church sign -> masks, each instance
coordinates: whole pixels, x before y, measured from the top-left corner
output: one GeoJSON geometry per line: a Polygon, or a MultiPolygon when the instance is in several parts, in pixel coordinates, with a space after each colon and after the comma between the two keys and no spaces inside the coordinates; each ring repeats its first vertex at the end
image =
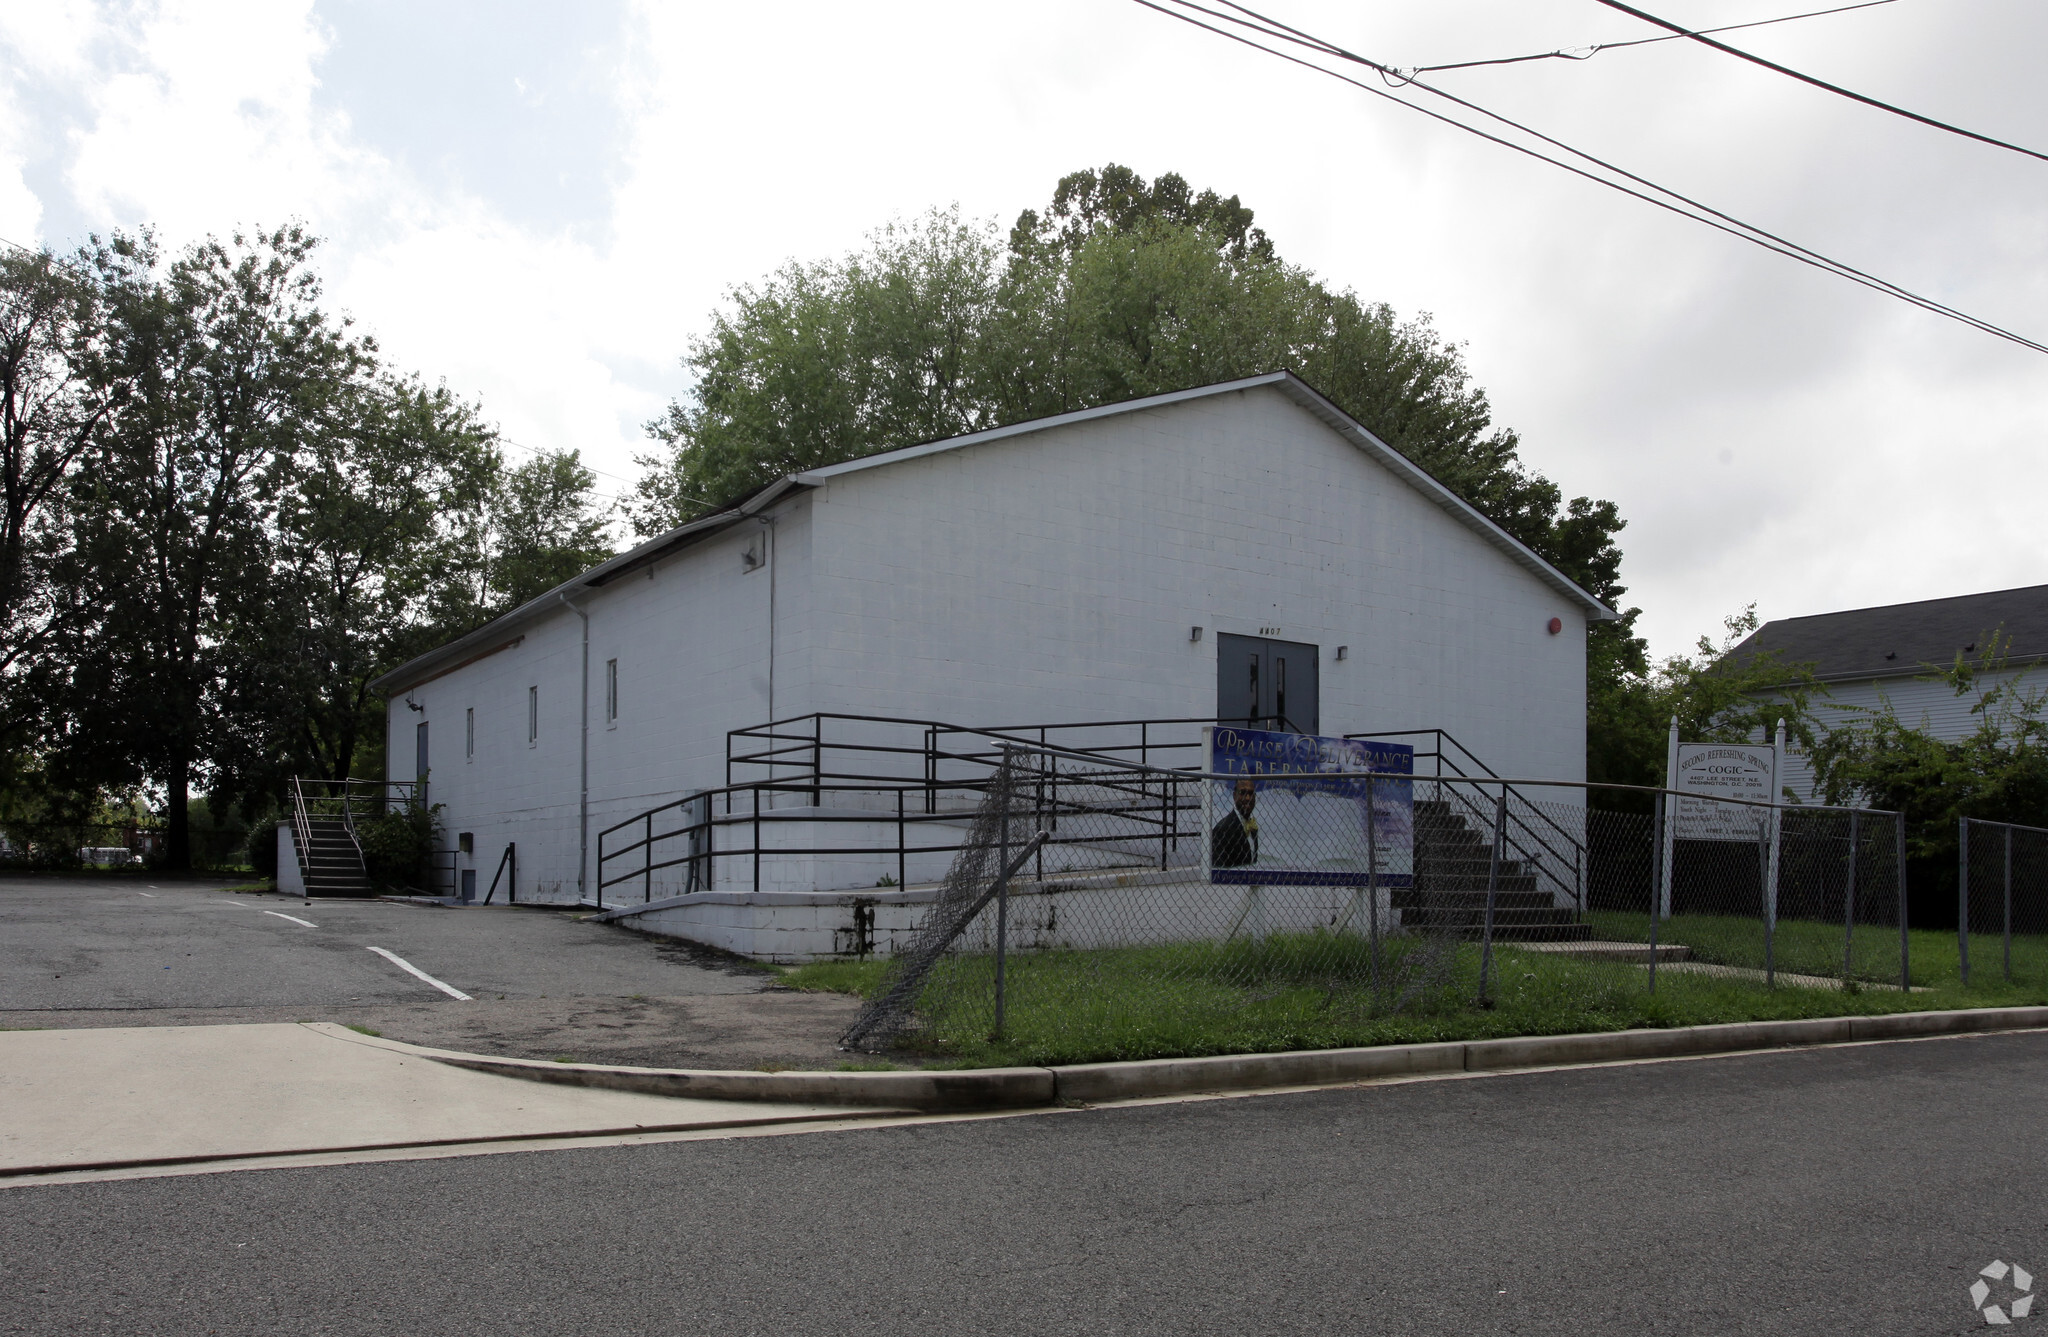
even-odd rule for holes
{"type": "Polygon", "coordinates": [[[1771,803],[1777,791],[1777,750],[1771,745],[1746,745],[1679,743],[1675,749],[1669,788],[1677,792],[1672,817],[1672,836],[1677,839],[1757,842],[1769,813],[1763,809],[1709,801],[1715,799],[1740,799],[1762,804],[1771,803]]]}
{"type": "Polygon", "coordinates": [[[1242,885],[1407,886],[1413,883],[1412,747],[1371,741],[1217,726],[1205,730],[1204,758],[1212,778],[1204,786],[1204,867],[1211,882],[1242,885]]]}

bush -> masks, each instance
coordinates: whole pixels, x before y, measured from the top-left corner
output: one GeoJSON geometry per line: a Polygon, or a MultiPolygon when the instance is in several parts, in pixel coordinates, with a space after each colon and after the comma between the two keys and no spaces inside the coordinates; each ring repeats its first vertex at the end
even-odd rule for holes
{"type": "Polygon", "coordinates": [[[441,806],[437,805],[428,811],[411,806],[391,810],[374,819],[357,822],[356,829],[363,853],[366,872],[371,882],[389,887],[417,887],[425,881],[427,862],[435,846],[441,806]]]}
{"type": "Polygon", "coordinates": [[[251,865],[257,877],[274,881],[278,876],[279,846],[275,824],[266,824],[252,831],[249,838],[248,854],[251,865]]]}

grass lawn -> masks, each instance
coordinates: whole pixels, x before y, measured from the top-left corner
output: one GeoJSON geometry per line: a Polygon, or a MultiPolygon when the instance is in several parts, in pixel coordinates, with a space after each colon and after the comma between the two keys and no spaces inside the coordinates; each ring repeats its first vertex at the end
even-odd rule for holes
{"type": "MultiPolygon", "coordinates": [[[[1973,940],[1973,985],[1960,985],[1953,934],[1913,933],[1911,944],[1914,994],[1852,982],[1849,988],[1763,987],[1762,982],[1660,969],[1654,996],[1642,966],[1568,959],[1497,944],[1490,1007],[1477,1006],[1478,945],[1460,945],[1433,984],[1397,1010],[1375,1001],[1364,940],[1315,932],[1228,943],[1014,954],[1008,960],[1005,1034],[994,1038],[992,958],[950,956],[925,984],[923,1002],[933,1024],[913,1052],[927,1063],[963,1066],[1034,1065],[1471,1039],[1973,1007],[2048,1004],[2048,945],[2033,939],[2027,949],[2044,967],[2022,975],[2020,943],[2015,941],[2015,985],[1998,979],[1997,939],[1973,940]]],[[[1752,921],[1680,917],[1660,926],[1659,940],[1693,944],[1697,959],[1736,966],[1761,965],[1762,935],[1752,921]]],[[[1840,974],[1840,927],[1780,925],[1778,969],[1840,974]]],[[[888,963],[828,961],[790,969],[783,981],[796,988],[873,995],[888,963]]],[[[1889,930],[1890,956],[1866,947],[1859,929],[1855,973],[1897,972],[1897,930],[1889,930]]],[[[1386,941],[1386,978],[1404,975],[1406,940],[1386,941]]]]}

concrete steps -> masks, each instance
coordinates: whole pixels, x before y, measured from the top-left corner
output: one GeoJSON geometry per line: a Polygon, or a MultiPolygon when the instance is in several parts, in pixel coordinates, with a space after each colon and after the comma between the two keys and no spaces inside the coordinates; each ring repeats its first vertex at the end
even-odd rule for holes
{"type": "Polygon", "coordinates": [[[358,848],[341,818],[310,818],[309,823],[310,838],[300,858],[307,896],[367,898],[372,891],[358,848]]]}

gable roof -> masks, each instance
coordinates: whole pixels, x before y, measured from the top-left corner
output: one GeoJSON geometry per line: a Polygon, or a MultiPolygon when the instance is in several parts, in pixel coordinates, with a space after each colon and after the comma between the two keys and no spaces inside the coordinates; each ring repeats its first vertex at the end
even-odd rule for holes
{"type": "Polygon", "coordinates": [[[599,565],[482,626],[376,678],[367,686],[384,693],[409,687],[507,639],[517,628],[555,610],[581,589],[592,589],[757,515],[792,492],[818,487],[835,477],[1080,423],[1156,409],[1220,395],[1269,388],[1302,407],[1516,564],[1584,610],[1589,621],[1612,621],[1618,616],[1589,593],[1288,370],[1130,400],[877,453],[784,477],[726,508],[671,529],[599,565]]]}
{"type": "Polygon", "coordinates": [[[2048,659],[2048,584],[2006,590],[1775,620],[1764,624],[1729,652],[1729,658],[1775,652],[1786,666],[1812,663],[1816,679],[1825,682],[1915,676],[1929,664],[1947,666],[1961,653],[1968,659],[1988,650],[1993,632],[2010,638],[2008,661],[2018,664],[2048,659]]]}
{"type": "Polygon", "coordinates": [[[874,454],[796,474],[795,482],[815,485],[843,475],[1064,426],[1230,393],[1269,388],[1298,404],[1505,555],[1582,608],[1591,621],[1615,620],[1615,613],[1408,458],[1394,449],[1288,370],[1233,381],[1136,399],[874,454]]]}

